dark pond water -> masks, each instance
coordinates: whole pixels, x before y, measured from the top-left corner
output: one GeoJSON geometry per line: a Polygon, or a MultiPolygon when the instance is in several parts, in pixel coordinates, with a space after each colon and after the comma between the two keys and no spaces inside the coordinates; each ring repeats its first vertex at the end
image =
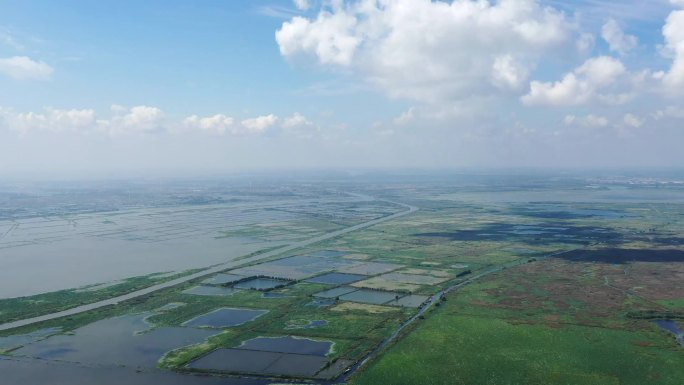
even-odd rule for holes
{"type": "Polygon", "coordinates": [[[186,326],[201,327],[222,328],[240,325],[253,320],[268,312],[267,310],[240,309],[236,308],[221,308],[189,320],[182,325],[186,326]]]}
{"type": "Polygon", "coordinates": [[[272,352],[324,356],[328,355],[332,346],[332,342],[328,341],[316,341],[309,339],[290,336],[285,336],[281,337],[260,337],[244,341],[237,349],[255,350],[272,352]]]}
{"type": "Polygon", "coordinates": [[[236,288],[242,289],[261,290],[267,290],[276,288],[281,287],[287,285],[291,283],[291,281],[281,280],[277,279],[263,278],[257,278],[250,280],[241,282],[233,286],[236,288]]]}
{"type": "Polygon", "coordinates": [[[333,273],[327,274],[308,279],[304,282],[315,283],[327,284],[336,285],[342,285],[351,283],[359,281],[368,277],[361,275],[353,274],[333,273]]]}
{"type": "Polygon", "coordinates": [[[354,292],[340,296],[340,300],[363,303],[372,304],[384,304],[395,300],[397,293],[390,292],[386,292],[370,290],[359,290],[354,292]]]}
{"type": "Polygon", "coordinates": [[[22,335],[17,335],[5,337],[0,337],[0,350],[16,348],[46,337],[60,332],[61,328],[46,328],[26,334],[22,335]]]}
{"type": "Polygon", "coordinates": [[[351,287],[339,287],[332,289],[328,290],[314,294],[315,297],[324,298],[328,298],[333,299],[340,296],[356,291],[358,289],[351,287]]]}
{"type": "Polygon", "coordinates": [[[261,379],[231,378],[220,378],[216,377],[187,375],[151,369],[140,372],[134,368],[113,366],[109,367],[91,367],[65,362],[59,362],[29,359],[10,359],[0,357],[0,383],[8,385],[144,385],[266,385],[272,381],[261,379]]]}
{"type": "Polygon", "coordinates": [[[273,375],[307,377],[312,377],[322,368],[327,361],[327,357],[312,355],[290,354],[266,351],[259,351],[236,349],[219,349],[189,364],[190,368],[214,371],[249,373],[265,375],[273,375]]]}
{"type": "Polygon", "coordinates": [[[166,352],[182,347],[198,343],[217,333],[213,331],[179,327],[161,328],[150,330],[150,325],[143,320],[151,314],[139,314],[117,317],[98,321],[75,330],[73,335],[58,335],[27,345],[13,352],[15,355],[32,357],[44,359],[104,365],[122,365],[153,368],[157,362],[166,352]]]}

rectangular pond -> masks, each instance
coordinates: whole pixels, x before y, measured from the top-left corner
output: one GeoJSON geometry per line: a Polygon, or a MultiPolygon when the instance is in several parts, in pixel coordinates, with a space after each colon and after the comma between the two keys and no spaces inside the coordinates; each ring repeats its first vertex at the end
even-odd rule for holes
{"type": "Polygon", "coordinates": [[[339,287],[335,288],[314,294],[314,297],[323,298],[333,299],[341,296],[358,290],[357,288],[349,287],[339,287]]]}
{"type": "Polygon", "coordinates": [[[367,278],[367,276],[361,275],[352,274],[336,273],[330,273],[315,277],[305,280],[305,282],[335,285],[342,285],[352,283],[367,278]]]}
{"type": "Polygon", "coordinates": [[[250,280],[244,281],[234,285],[234,287],[240,289],[261,290],[261,291],[273,289],[281,287],[288,285],[292,283],[292,281],[278,279],[264,278],[255,278],[250,280]]]}
{"type": "Polygon", "coordinates": [[[304,377],[312,377],[328,362],[326,357],[311,355],[291,354],[263,351],[255,351],[239,349],[219,349],[189,364],[188,368],[231,373],[247,373],[265,375],[304,377]]]}
{"type": "Polygon", "coordinates": [[[401,295],[393,292],[388,292],[362,289],[340,296],[340,300],[345,301],[356,302],[370,304],[377,304],[375,305],[385,304],[396,299],[397,296],[401,297],[401,295]]]}
{"type": "Polygon", "coordinates": [[[402,265],[389,263],[368,262],[357,264],[357,265],[340,268],[336,271],[349,274],[372,275],[376,275],[396,270],[405,266],[402,265]]]}
{"type": "Polygon", "coordinates": [[[237,348],[241,349],[266,351],[283,353],[304,354],[308,355],[327,356],[330,352],[333,343],[329,341],[317,341],[306,338],[291,336],[283,336],[281,337],[259,337],[245,341],[237,348]]]}
{"type": "Polygon", "coordinates": [[[262,315],[267,313],[269,310],[261,310],[234,308],[221,308],[199,316],[185,322],[183,326],[214,328],[225,328],[240,325],[254,320],[262,315]]]}
{"type": "Polygon", "coordinates": [[[248,276],[264,276],[298,280],[303,279],[339,268],[355,264],[346,260],[336,260],[329,258],[306,256],[294,256],[242,268],[232,270],[231,273],[248,276]]]}

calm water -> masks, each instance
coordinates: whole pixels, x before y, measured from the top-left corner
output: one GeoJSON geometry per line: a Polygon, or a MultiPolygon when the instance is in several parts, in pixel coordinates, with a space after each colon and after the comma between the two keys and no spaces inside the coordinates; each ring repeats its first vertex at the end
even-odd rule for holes
{"type": "Polygon", "coordinates": [[[192,328],[168,327],[153,329],[143,320],[151,314],[145,314],[129,315],[101,320],[75,330],[73,335],[57,335],[25,346],[12,353],[16,355],[45,359],[102,365],[124,365],[128,366],[154,368],[158,360],[168,351],[201,342],[219,332],[192,328]]]}
{"type": "Polygon", "coordinates": [[[28,359],[11,359],[0,357],[0,363],[1,383],[9,385],[19,384],[24,385],[154,385],[162,384],[167,385],[269,385],[271,381],[261,379],[231,378],[221,378],[206,376],[195,376],[157,370],[146,370],[142,372],[130,367],[106,366],[91,367],[65,362],[59,362],[28,359]]]}
{"type": "Polygon", "coordinates": [[[256,278],[251,280],[245,281],[239,283],[234,286],[236,288],[244,289],[263,290],[267,290],[276,288],[287,285],[290,281],[276,279],[264,278],[256,278]]]}
{"type": "Polygon", "coordinates": [[[332,342],[328,341],[316,341],[309,339],[290,336],[282,337],[259,337],[243,342],[239,349],[256,350],[283,353],[289,353],[311,355],[324,356],[328,355],[332,346],[332,342]]]}
{"type": "Polygon", "coordinates": [[[336,285],[342,285],[347,284],[361,280],[367,278],[367,276],[353,274],[333,273],[326,274],[306,280],[306,282],[336,285]]]}
{"type": "Polygon", "coordinates": [[[230,260],[262,249],[287,243],[282,241],[266,241],[243,237],[221,238],[221,231],[235,225],[289,218],[289,215],[273,212],[256,211],[245,214],[238,208],[217,207],[200,210],[179,207],[165,210],[154,209],[122,212],[79,215],[64,217],[33,218],[14,221],[0,221],[0,261],[3,267],[0,271],[0,298],[11,298],[120,280],[125,278],[161,272],[184,271],[189,269],[205,267],[230,260]]]}
{"type": "Polygon", "coordinates": [[[239,309],[237,308],[222,308],[194,318],[182,324],[186,326],[203,327],[222,328],[240,325],[253,320],[268,312],[267,310],[239,309]]]}

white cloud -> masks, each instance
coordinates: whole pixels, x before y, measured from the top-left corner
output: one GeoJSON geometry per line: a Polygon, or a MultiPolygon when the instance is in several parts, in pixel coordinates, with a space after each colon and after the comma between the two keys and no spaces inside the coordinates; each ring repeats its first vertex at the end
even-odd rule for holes
{"type": "Polygon", "coordinates": [[[25,134],[37,131],[62,132],[67,131],[79,131],[93,128],[96,120],[96,115],[94,110],[90,109],[69,109],[71,110],[46,108],[44,112],[39,113],[33,112],[17,113],[10,109],[5,109],[0,111],[0,115],[3,119],[7,128],[25,134]]]}
{"type": "Polygon", "coordinates": [[[595,43],[595,38],[592,34],[586,33],[582,33],[576,42],[576,47],[578,52],[582,55],[588,55],[594,49],[595,43]]]}
{"type": "Polygon", "coordinates": [[[598,116],[593,114],[590,114],[584,117],[578,117],[574,115],[569,115],[564,118],[564,123],[568,126],[578,126],[590,128],[596,128],[605,127],[609,125],[609,121],[606,117],[602,116],[598,116]]]}
{"type": "Polygon", "coordinates": [[[652,114],[653,119],[660,120],[665,118],[684,119],[684,108],[675,106],[669,106],[663,110],[659,110],[652,114]]]}
{"type": "Polygon", "coordinates": [[[405,125],[411,122],[414,118],[415,111],[415,107],[412,107],[405,111],[393,120],[394,125],[405,125]]]}
{"type": "Polygon", "coordinates": [[[221,114],[217,114],[209,117],[200,117],[197,115],[188,116],[184,121],[185,128],[198,129],[205,132],[218,135],[223,135],[234,127],[234,118],[221,114]]]}
{"type": "Polygon", "coordinates": [[[627,113],[623,118],[623,122],[628,126],[635,128],[638,128],[642,126],[645,122],[645,120],[636,115],[635,115],[631,113],[627,113]]]}
{"type": "Polygon", "coordinates": [[[509,54],[506,54],[495,58],[492,68],[492,73],[491,77],[493,84],[501,88],[519,89],[527,80],[529,75],[528,69],[520,63],[516,62],[515,58],[509,54]]]}
{"type": "Polygon", "coordinates": [[[266,131],[273,126],[278,122],[278,117],[272,114],[269,115],[261,116],[254,118],[246,119],[241,122],[242,126],[250,133],[262,133],[266,131]]]}
{"type": "Polygon", "coordinates": [[[98,130],[106,133],[111,136],[115,136],[139,133],[150,133],[164,130],[164,125],[165,113],[160,109],[155,107],[145,106],[136,106],[129,109],[125,107],[117,105],[113,105],[111,109],[114,115],[108,120],[97,120],[98,130]]]}
{"type": "Polygon", "coordinates": [[[309,1],[307,0],[295,0],[293,1],[297,9],[304,11],[308,10],[310,7],[311,6],[309,1]]]}
{"type": "Polygon", "coordinates": [[[96,133],[114,137],[142,134],[191,134],[201,132],[216,135],[226,135],[263,134],[280,123],[284,134],[299,137],[310,137],[321,129],[305,116],[296,112],[282,120],[273,114],[244,119],[238,124],[235,118],[222,114],[208,116],[190,115],[183,119],[169,119],[160,108],[148,106],[127,107],[120,105],[111,105],[111,116],[98,116],[94,109],[64,109],[46,108],[41,112],[17,112],[10,108],[0,106],[0,127],[19,132],[23,135],[33,132],[51,132],[96,133]]]}
{"type": "Polygon", "coordinates": [[[602,38],[608,43],[610,50],[619,53],[620,55],[624,55],[638,46],[638,40],[636,36],[625,34],[616,20],[611,18],[602,26],[602,38]]]}
{"type": "Polygon", "coordinates": [[[429,103],[439,103],[495,93],[497,87],[513,88],[527,82],[527,77],[545,53],[573,43],[574,26],[562,14],[533,0],[503,0],[496,2],[465,0],[451,2],[424,0],[358,0],[345,2],[337,0],[322,8],[317,16],[311,18],[295,17],[283,24],[276,34],[281,54],[289,58],[304,56],[311,57],[321,65],[336,67],[351,71],[394,98],[404,98],[429,103]]]}
{"type": "MultiPolygon", "coordinates": [[[[678,94],[682,93],[684,89],[684,10],[678,10],[670,13],[663,28],[663,34],[666,42],[665,49],[674,57],[672,65],[670,69],[667,73],[661,74],[662,81],[668,92],[678,94]]],[[[676,2],[672,3],[682,5],[682,3],[676,2]]]]}
{"type": "Polygon", "coordinates": [[[282,127],[286,129],[291,129],[300,127],[313,126],[314,124],[303,115],[297,112],[295,112],[292,116],[288,117],[283,120],[282,127]]]}
{"type": "Polygon", "coordinates": [[[602,91],[614,85],[627,71],[621,61],[611,57],[601,56],[588,60],[582,65],[564,76],[562,80],[554,82],[546,82],[532,81],[530,85],[530,92],[521,99],[524,104],[531,105],[571,106],[584,104],[597,99],[610,104],[620,104],[629,100],[629,94],[602,93],[602,91]]]}
{"type": "Polygon", "coordinates": [[[4,58],[0,58],[0,73],[18,80],[45,80],[49,79],[54,71],[52,67],[41,61],[35,61],[26,56],[13,56],[15,57],[4,58]]]}

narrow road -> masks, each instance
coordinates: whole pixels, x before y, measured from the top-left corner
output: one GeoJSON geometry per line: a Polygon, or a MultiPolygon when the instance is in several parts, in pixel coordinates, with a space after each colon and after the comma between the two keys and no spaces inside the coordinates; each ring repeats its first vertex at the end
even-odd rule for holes
{"type": "Polygon", "coordinates": [[[366,228],[404,216],[420,210],[417,207],[397,202],[377,199],[383,201],[405,207],[407,210],[387,216],[369,221],[291,244],[274,250],[236,261],[230,261],[193,274],[162,283],[123,295],[54,313],[11,322],[0,325],[0,331],[12,329],[46,321],[74,315],[116,304],[161,290],[182,284],[188,281],[208,276],[225,270],[252,263],[300,248],[343,235],[348,233],[366,228]]]}

